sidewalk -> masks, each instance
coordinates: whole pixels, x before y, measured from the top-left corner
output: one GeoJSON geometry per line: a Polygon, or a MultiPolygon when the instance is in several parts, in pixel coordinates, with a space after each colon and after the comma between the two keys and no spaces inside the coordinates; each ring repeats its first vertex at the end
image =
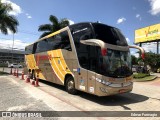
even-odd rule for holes
{"type": "Polygon", "coordinates": [[[160,77],[160,73],[153,73],[150,75],[156,75],[159,79],[160,77]]]}

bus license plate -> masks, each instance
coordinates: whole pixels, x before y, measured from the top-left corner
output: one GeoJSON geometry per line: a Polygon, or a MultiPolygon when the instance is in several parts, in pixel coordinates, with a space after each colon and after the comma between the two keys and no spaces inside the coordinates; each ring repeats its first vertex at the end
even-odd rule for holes
{"type": "Polygon", "coordinates": [[[127,91],[125,89],[121,89],[120,91],[119,89],[119,93],[123,93],[127,91]]]}

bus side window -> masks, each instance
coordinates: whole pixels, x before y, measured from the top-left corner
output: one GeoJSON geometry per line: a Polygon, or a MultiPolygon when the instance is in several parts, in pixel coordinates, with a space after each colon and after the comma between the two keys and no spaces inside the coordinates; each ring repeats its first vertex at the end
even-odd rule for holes
{"type": "Polygon", "coordinates": [[[57,35],[50,37],[46,39],[47,45],[47,50],[46,48],[47,51],[51,50],[60,49],[61,37],[58,33],[57,35]]]}
{"type": "Polygon", "coordinates": [[[30,45],[25,48],[25,54],[32,54],[33,50],[33,44],[30,45]]]}
{"type": "Polygon", "coordinates": [[[57,35],[50,37],[45,40],[43,41],[45,41],[44,46],[46,46],[45,49],[45,51],[53,50],[60,49],[61,43],[61,37],[58,33],[57,35]]]}
{"type": "Polygon", "coordinates": [[[61,34],[56,34],[58,35],[54,36],[54,40],[53,43],[54,41],[53,45],[53,49],[60,49],[61,47],[61,39],[62,39],[60,35],[61,34]]]}
{"type": "Polygon", "coordinates": [[[46,51],[48,48],[48,46],[46,45],[48,45],[46,40],[41,40],[43,41],[39,41],[37,44],[35,52],[37,53],[46,51]]]}
{"type": "Polygon", "coordinates": [[[37,47],[37,43],[34,43],[32,53],[33,54],[37,53],[36,52],[37,47]]]}
{"type": "Polygon", "coordinates": [[[69,32],[65,31],[61,33],[60,32],[61,40],[61,49],[63,49],[67,50],[72,51],[70,41],[68,34],[68,33],[69,32]]]}

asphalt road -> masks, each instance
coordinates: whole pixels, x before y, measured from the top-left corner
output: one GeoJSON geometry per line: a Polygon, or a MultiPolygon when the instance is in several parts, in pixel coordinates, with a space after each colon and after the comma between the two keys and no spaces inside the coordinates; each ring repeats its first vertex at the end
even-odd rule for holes
{"type": "MultiPolygon", "coordinates": [[[[44,103],[43,100],[37,99],[33,97],[19,84],[11,78],[8,78],[8,76],[0,76],[0,111],[39,111],[43,110],[50,111],[54,111],[54,110],[44,103]]],[[[15,120],[19,119],[18,117],[12,118],[7,117],[3,117],[3,119],[15,119],[15,120]]],[[[53,118],[45,118],[46,119],[48,120],[48,119],[52,120],[53,118]]],[[[38,118],[40,120],[44,119],[44,118],[38,118]]],[[[37,118],[31,118],[36,120],[37,118]]],[[[58,119],[59,118],[54,118],[54,119],[58,119]]],[[[56,116],[58,116],[57,114],[56,116]]],[[[1,117],[0,119],[2,119],[1,117]]]]}
{"type": "MultiPolygon", "coordinates": [[[[0,67],[0,71],[7,72],[7,73],[10,73],[11,72],[11,68],[8,68],[8,67],[0,67]]],[[[23,68],[18,68],[19,72],[20,75],[22,73],[23,68]]],[[[15,68],[12,68],[12,71],[14,71],[15,70],[15,68]]],[[[17,68],[16,68],[17,69],[17,68]]]]}

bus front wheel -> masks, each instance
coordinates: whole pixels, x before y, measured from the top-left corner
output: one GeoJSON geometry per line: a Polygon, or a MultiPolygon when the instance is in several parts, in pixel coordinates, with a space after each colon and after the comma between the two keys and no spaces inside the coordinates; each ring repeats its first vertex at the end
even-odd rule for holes
{"type": "Polygon", "coordinates": [[[66,81],[66,89],[68,93],[72,94],[76,94],[77,92],[77,90],[75,88],[75,83],[73,78],[72,77],[68,77],[66,81]]]}

